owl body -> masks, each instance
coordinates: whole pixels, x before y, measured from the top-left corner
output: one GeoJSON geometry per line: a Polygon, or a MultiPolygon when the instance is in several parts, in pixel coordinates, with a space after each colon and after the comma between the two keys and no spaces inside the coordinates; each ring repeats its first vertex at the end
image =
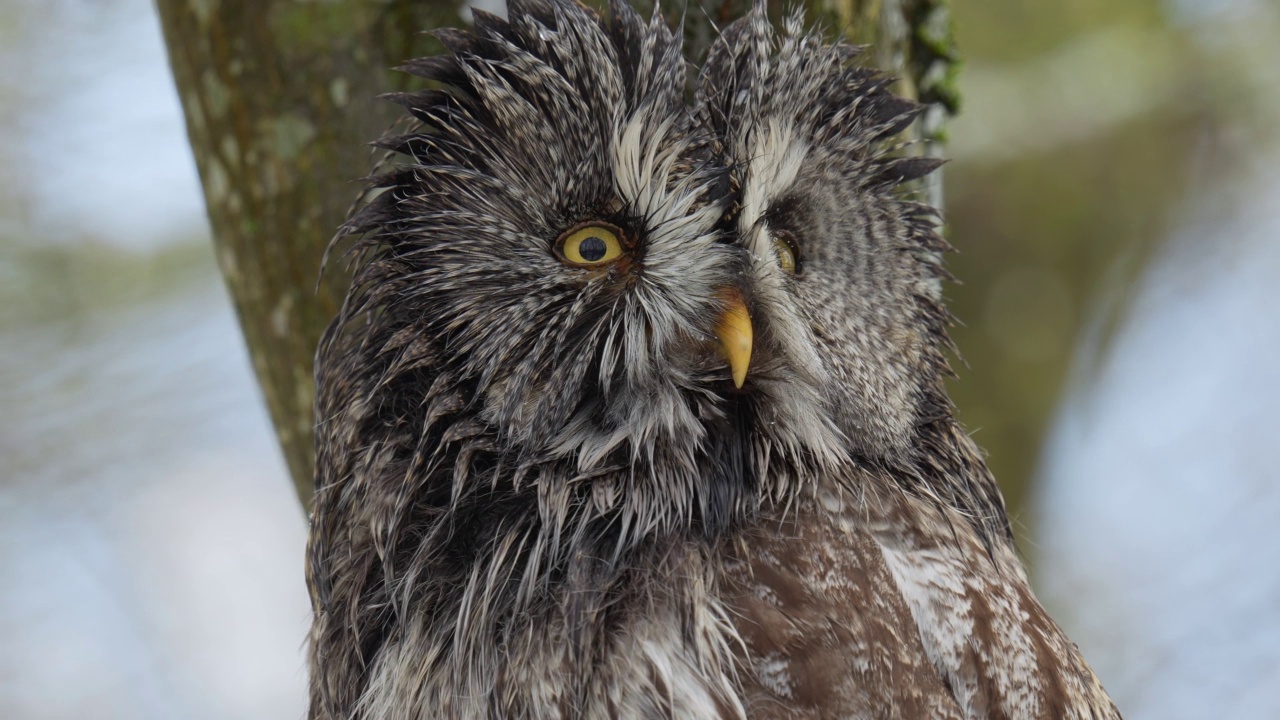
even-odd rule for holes
{"type": "Polygon", "coordinates": [[[886,81],[852,63],[855,50],[803,32],[797,17],[776,33],[760,8],[725,30],[705,62],[691,103],[679,38],[657,17],[647,24],[621,3],[607,20],[562,0],[521,0],[504,20],[476,12],[474,32],[441,31],[448,54],[409,64],[433,88],[397,97],[419,123],[410,133],[381,141],[404,160],[373,182],[379,193],[350,219],[347,233],[358,238],[354,286],[317,355],[317,487],[307,573],[315,614],[311,636],[312,718],[1103,718],[1117,715],[1089,668],[1032,595],[1013,547],[999,494],[976,449],[955,423],[942,387],[946,342],[936,215],[898,189],[937,165],[885,151],[918,110],[885,90],[886,81]]]}

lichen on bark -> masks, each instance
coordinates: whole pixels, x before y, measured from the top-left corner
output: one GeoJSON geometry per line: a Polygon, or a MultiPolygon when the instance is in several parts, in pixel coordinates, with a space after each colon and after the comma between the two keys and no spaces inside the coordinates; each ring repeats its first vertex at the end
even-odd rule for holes
{"type": "Polygon", "coordinates": [[[312,482],[313,400],[312,360],[319,335],[339,307],[348,282],[340,267],[329,268],[317,286],[323,252],[358,192],[358,181],[372,165],[368,142],[380,136],[399,116],[389,104],[374,100],[379,94],[403,88],[405,78],[389,69],[424,50],[419,30],[457,21],[456,5],[403,0],[314,2],[297,0],[158,0],[157,5],[193,151],[200,174],[220,267],[237,312],[249,353],[291,474],[303,503],[309,502],[312,482]]]}

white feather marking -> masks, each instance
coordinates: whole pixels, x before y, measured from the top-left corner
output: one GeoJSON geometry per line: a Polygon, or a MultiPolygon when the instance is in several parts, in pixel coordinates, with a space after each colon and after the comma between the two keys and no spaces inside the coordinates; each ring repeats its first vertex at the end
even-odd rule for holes
{"type": "MultiPolygon", "coordinates": [[[[957,700],[968,718],[985,718],[993,711],[984,704],[992,700],[1008,716],[1038,717],[1043,705],[1043,690],[1034,648],[1025,626],[1026,620],[1005,580],[974,573],[973,564],[961,558],[957,547],[935,550],[891,542],[892,535],[880,537],[883,557],[911,611],[930,661],[949,681],[957,700]],[[993,635],[999,638],[1002,662],[993,662],[993,649],[976,638],[973,598],[980,598],[993,635]],[[987,698],[982,689],[984,674],[998,692],[987,698]],[[966,658],[974,652],[982,665],[975,668],[966,658]]],[[[966,549],[976,555],[982,550],[974,544],[966,549]]]]}
{"type": "MultiPolygon", "coordinates": [[[[753,235],[753,230],[773,202],[787,191],[795,181],[809,150],[807,144],[798,138],[791,125],[781,125],[777,119],[771,119],[766,127],[756,133],[750,145],[750,153],[744,182],[742,210],[739,221],[744,237],[753,235]]],[[[760,248],[752,247],[754,252],[772,251],[770,247],[760,248]]]]}
{"type": "Polygon", "coordinates": [[[754,661],[754,667],[757,678],[762,685],[780,697],[791,698],[793,693],[792,686],[793,681],[790,674],[788,658],[777,652],[772,652],[767,655],[754,661]]]}

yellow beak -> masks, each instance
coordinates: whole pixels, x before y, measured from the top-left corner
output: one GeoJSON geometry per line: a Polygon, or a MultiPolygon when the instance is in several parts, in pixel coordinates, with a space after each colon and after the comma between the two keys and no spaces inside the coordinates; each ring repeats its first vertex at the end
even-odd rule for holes
{"type": "Polygon", "coordinates": [[[720,293],[725,305],[716,324],[715,329],[730,367],[735,387],[743,388],[751,358],[753,333],[750,317],[740,292],[735,288],[729,288],[720,293]]]}

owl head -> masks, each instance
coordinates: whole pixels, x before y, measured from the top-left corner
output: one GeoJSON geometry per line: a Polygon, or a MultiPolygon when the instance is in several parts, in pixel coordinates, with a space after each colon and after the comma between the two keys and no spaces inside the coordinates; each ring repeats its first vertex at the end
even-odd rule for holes
{"type": "Polygon", "coordinates": [[[488,501],[533,492],[545,514],[621,517],[632,538],[657,530],[698,527],[711,532],[804,485],[806,477],[858,455],[904,453],[936,372],[941,324],[936,253],[941,246],[928,209],[900,199],[897,185],[931,170],[934,162],[889,158],[883,144],[915,117],[915,106],[885,91],[886,80],[853,64],[854,49],[802,33],[798,15],[776,34],[761,7],[725,30],[706,62],[696,97],[689,99],[680,40],[657,15],[646,24],[624,2],[614,2],[608,21],[574,2],[513,0],[506,20],[476,11],[474,31],[438,31],[448,54],[412,62],[407,69],[433,83],[428,90],[396,96],[419,123],[410,133],[381,142],[406,160],[374,181],[379,193],[347,224],[360,256],[351,296],[321,348],[321,485],[327,474],[395,478],[398,513],[425,495],[447,508],[477,492],[488,501]],[[343,467],[355,446],[363,468],[343,467]]]}

